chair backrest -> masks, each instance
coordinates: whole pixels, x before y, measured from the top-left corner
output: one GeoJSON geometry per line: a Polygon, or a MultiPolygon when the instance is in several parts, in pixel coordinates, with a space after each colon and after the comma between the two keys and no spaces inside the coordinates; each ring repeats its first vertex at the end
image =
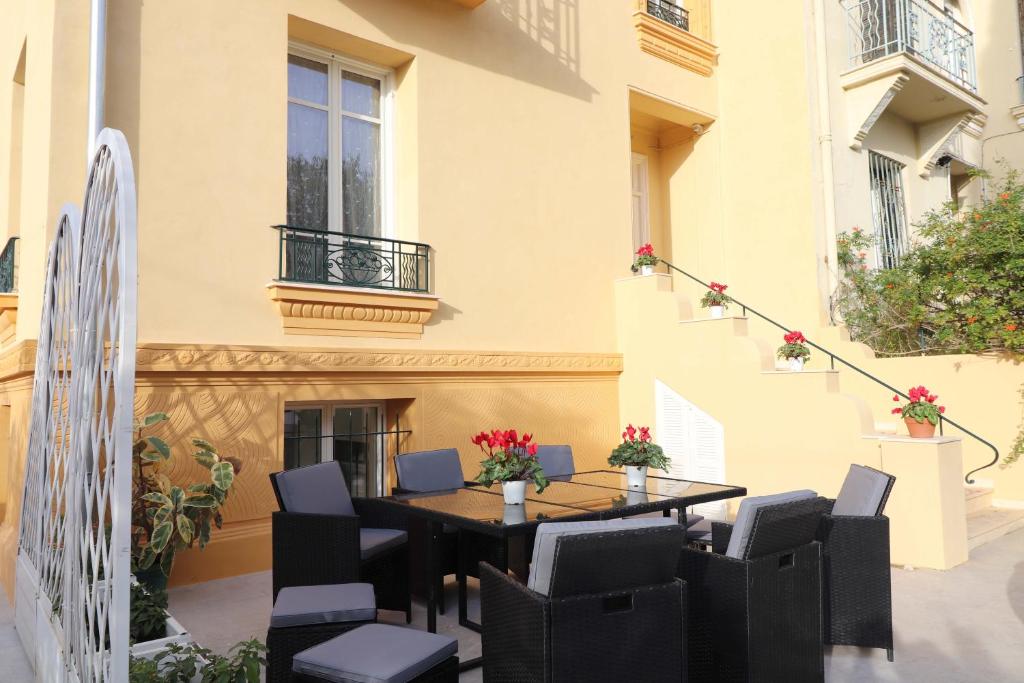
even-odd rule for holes
{"type": "Polygon", "coordinates": [[[890,492],[895,480],[894,476],[866,466],[852,464],[833,507],[832,514],[847,516],[877,516],[882,514],[890,492]]]}
{"type": "Polygon", "coordinates": [[[571,445],[539,445],[537,451],[537,458],[547,477],[566,477],[575,474],[575,469],[571,445]]]}
{"type": "Polygon", "coordinates": [[[797,500],[779,504],[761,507],[756,512],[753,525],[746,548],[742,550],[740,558],[750,560],[764,556],[805,546],[815,540],[823,516],[828,512],[830,501],[822,496],[797,500]]]}
{"type": "Polygon", "coordinates": [[[280,509],[287,512],[341,515],[355,515],[351,497],[343,476],[340,462],[331,461],[270,474],[271,480],[280,509]]]}
{"type": "Polygon", "coordinates": [[[685,542],[685,531],[675,520],[668,518],[633,518],[583,522],[544,523],[538,526],[534,543],[533,558],[527,586],[538,593],[557,597],[569,590],[574,594],[598,592],[632,586],[667,582],[674,576],[680,550],[685,542]],[[647,538],[642,551],[640,542],[633,546],[634,538],[608,540],[608,534],[674,528],[680,533],[673,535],[674,551],[669,551],[670,560],[658,561],[658,551],[650,548],[663,548],[665,535],[656,543],[647,538]],[[562,544],[566,539],[585,536],[591,541],[582,546],[562,544]],[[565,551],[570,548],[575,549],[567,555],[565,551]],[[553,591],[557,582],[558,593],[553,591]]]}
{"type": "Polygon", "coordinates": [[[754,497],[748,497],[741,502],[726,551],[726,556],[741,559],[745,559],[745,551],[748,546],[750,535],[758,509],[768,506],[816,497],[817,493],[810,490],[799,490],[783,493],[754,497]]]}
{"type": "Polygon", "coordinates": [[[413,492],[441,491],[462,488],[465,484],[460,458],[457,450],[453,448],[402,454],[396,456],[395,463],[399,487],[413,492]]]}

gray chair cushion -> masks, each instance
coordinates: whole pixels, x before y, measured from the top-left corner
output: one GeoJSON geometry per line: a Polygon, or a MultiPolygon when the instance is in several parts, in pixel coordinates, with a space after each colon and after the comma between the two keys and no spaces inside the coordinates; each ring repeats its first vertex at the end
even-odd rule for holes
{"type": "Polygon", "coordinates": [[[567,445],[539,445],[537,451],[537,458],[547,477],[564,477],[575,473],[574,461],[571,447],[567,445]]]}
{"type": "Polygon", "coordinates": [[[689,528],[705,519],[702,515],[692,514],[685,514],[685,527],[689,528]]]}
{"type": "Polygon", "coordinates": [[[670,518],[657,517],[659,518],[639,518],[578,522],[545,523],[538,526],[533,551],[533,559],[527,584],[530,589],[543,595],[549,594],[557,541],[560,536],[591,533],[600,533],[617,530],[676,525],[677,521],[670,518]]]}
{"type": "Polygon", "coordinates": [[[404,489],[419,492],[448,490],[462,488],[465,483],[458,451],[453,448],[396,455],[395,463],[399,486],[404,489]]]}
{"type": "Polygon", "coordinates": [[[293,659],[292,672],[318,677],[336,683],[404,683],[422,674],[457,653],[458,642],[450,637],[414,629],[382,624],[369,624],[355,629],[296,654],[293,659]]]}
{"type": "Polygon", "coordinates": [[[742,554],[747,545],[758,508],[800,500],[817,497],[817,493],[809,490],[799,490],[784,493],[755,497],[748,497],[741,502],[726,551],[726,556],[742,560],[742,554]]]}
{"type": "Polygon", "coordinates": [[[859,465],[853,464],[850,468],[832,510],[832,515],[861,516],[874,516],[880,514],[884,499],[891,480],[891,476],[883,472],[859,465]]]}
{"type": "Polygon", "coordinates": [[[285,587],[280,590],[274,605],[269,625],[275,628],[359,621],[376,621],[376,603],[372,584],[364,583],[339,584],[285,587]]]}
{"type": "Polygon", "coordinates": [[[386,551],[404,544],[407,540],[407,532],[402,530],[373,528],[360,529],[360,554],[361,560],[368,560],[386,551]]]}
{"type": "Polygon", "coordinates": [[[288,512],[322,514],[344,515],[351,516],[355,514],[351,498],[339,463],[332,461],[275,473],[274,477],[284,510],[288,512]]]}

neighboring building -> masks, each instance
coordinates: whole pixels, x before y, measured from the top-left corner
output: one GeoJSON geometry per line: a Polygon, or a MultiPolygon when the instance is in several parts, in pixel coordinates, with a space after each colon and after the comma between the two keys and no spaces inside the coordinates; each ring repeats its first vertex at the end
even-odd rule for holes
{"type": "MultiPolygon", "coordinates": [[[[225,524],[203,556],[182,556],[174,580],[185,582],[268,567],[272,470],[340,458],[357,494],[385,494],[394,483],[388,457],[396,451],[458,446],[468,477],[477,463],[468,437],[483,428],[516,425],[548,443],[572,443],[580,467],[600,467],[626,421],[648,421],[677,452],[677,474],[728,478],[758,491],[789,482],[829,488],[841,480],[847,463],[879,458],[868,404],[839,394],[837,376],[809,373],[782,390],[768,374],[776,332],[739,319],[729,327],[677,326],[677,296],[684,319],[701,292],[682,277],[628,278],[632,250],[650,240],[658,254],[699,277],[729,282],[732,293],[765,312],[858,354],[827,321],[837,232],[859,224],[882,235],[878,264],[897,261],[917,216],[951,198],[968,203],[983,191],[966,173],[1001,154],[1020,166],[1024,138],[1016,138],[1020,37],[1014,0],[968,3],[887,0],[751,3],[724,11],[710,0],[282,0],[270,2],[109,0],[105,121],[126,134],[135,160],[139,213],[138,412],[168,411],[180,458],[171,476],[195,475],[181,456],[188,436],[201,434],[244,462],[225,524]],[[665,303],[656,317],[635,318],[637,297],[665,303]],[[786,407],[806,391],[808,408],[786,407]],[[831,433],[833,409],[845,426],[831,433]],[[785,451],[775,465],[760,456],[785,451]]],[[[0,451],[0,577],[9,591],[46,249],[62,202],[79,199],[85,171],[89,16],[86,2],[3,0],[0,29],[0,216],[18,243],[17,296],[0,296],[0,429],[11,436],[0,451]]],[[[1004,443],[1014,424],[1011,385],[999,417],[950,399],[951,410],[1004,443]]],[[[921,362],[863,360],[907,384],[921,362]]],[[[996,482],[999,497],[1024,499],[1024,475],[1010,471],[996,482]]],[[[877,388],[854,380],[853,389],[876,408],[877,388]]],[[[930,372],[958,381],[947,359],[930,372]]],[[[987,455],[964,447],[967,470],[987,455]]],[[[977,359],[980,374],[1002,372],[977,359]]]]}

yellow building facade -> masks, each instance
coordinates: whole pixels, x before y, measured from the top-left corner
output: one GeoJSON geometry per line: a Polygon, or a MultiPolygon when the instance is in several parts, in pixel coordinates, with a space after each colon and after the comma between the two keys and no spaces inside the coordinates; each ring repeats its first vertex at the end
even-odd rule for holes
{"type": "MultiPolygon", "coordinates": [[[[650,240],[659,255],[701,278],[728,282],[736,296],[901,386],[924,381],[942,387],[951,414],[1007,447],[1021,414],[1015,392],[1024,380],[1020,367],[975,357],[880,360],[845,340],[828,316],[837,231],[872,223],[873,153],[903,166],[908,236],[917,215],[953,196],[976,199],[985,189],[962,181],[965,172],[998,154],[1018,161],[1020,36],[1013,0],[925,8],[955,16],[973,38],[974,82],[904,47],[870,43],[851,61],[850,21],[859,4],[820,0],[725,7],[710,0],[305,0],[150,2],[109,0],[107,27],[105,124],[125,132],[135,161],[139,214],[138,412],[165,411],[172,417],[164,435],[180,451],[171,478],[196,476],[183,457],[189,436],[203,436],[243,462],[221,529],[204,553],[180,556],[173,581],[185,583],[269,567],[269,513],[276,507],[267,474],[318,459],[348,459],[356,493],[385,493],[395,483],[388,460],[395,452],[457,446],[469,477],[478,459],[468,439],[482,428],[512,426],[532,432],[541,443],[571,443],[580,469],[601,467],[626,421],[649,423],[676,447],[679,473],[694,476],[706,458],[719,477],[755,491],[809,486],[833,496],[850,461],[884,464],[886,393],[849,373],[773,373],[777,332],[751,317],[706,322],[696,305],[701,289],[681,276],[633,277],[628,269],[636,246],[650,240]],[[718,429],[718,442],[698,445],[694,431],[667,434],[679,405],[718,429]],[[998,397],[995,411],[978,400],[982,388],[998,397]]],[[[0,25],[0,215],[17,243],[16,295],[0,295],[0,581],[11,591],[22,472],[46,249],[62,202],[78,199],[86,169],[89,29],[88,2],[4,0],[0,25]]],[[[1024,501],[1024,471],[989,469],[996,498],[1024,501]]],[[[986,452],[964,442],[962,473],[987,459],[986,452]]],[[[961,450],[942,444],[918,444],[936,453],[961,450]]]]}

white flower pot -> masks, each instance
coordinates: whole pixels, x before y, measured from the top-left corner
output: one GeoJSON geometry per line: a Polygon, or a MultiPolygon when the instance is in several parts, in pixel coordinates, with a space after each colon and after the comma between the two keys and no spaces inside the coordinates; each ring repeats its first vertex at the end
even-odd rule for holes
{"type": "Polygon", "coordinates": [[[725,309],[724,306],[711,306],[709,310],[710,310],[710,317],[713,319],[719,319],[723,318],[725,309]]]}
{"type": "Polygon", "coordinates": [[[522,480],[516,481],[506,481],[502,482],[502,488],[505,505],[523,505],[525,500],[525,492],[527,481],[522,480]]]}
{"type": "Polygon", "coordinates": [[[648,492],[642,487],[637,487],[637,490],[633,490],[627,491],[627,505],[635,505],[646,504],[650,502],[648,492]]]}
{"type": "Polygon", "coordinates": [[[645,488],[646,486],[647,471],[648,467],[646,466],[625,466],[627,478],[627,483],[630,488],[645,488]]]}
{"type": "Polygon", "coordinates": [[[793,372],[801,372],[804,366],[804,362],[805,362],[803,358],[790,358],[786,360],[788,360],[789,370],[793,372]]]}
{"type": "Polygon", "coordinates": [[[640,267],[641,275],[644,276],[649,276],[654,274],[654,265],[643,265],[640,267]]]}
{"type": "Polygon", "coordinates": [[[512,525],[521,524],[526,522],[526,514],[525,505],[521,504],[508,504],[504,505],[503,520],[504,525],[512,525]]]}

